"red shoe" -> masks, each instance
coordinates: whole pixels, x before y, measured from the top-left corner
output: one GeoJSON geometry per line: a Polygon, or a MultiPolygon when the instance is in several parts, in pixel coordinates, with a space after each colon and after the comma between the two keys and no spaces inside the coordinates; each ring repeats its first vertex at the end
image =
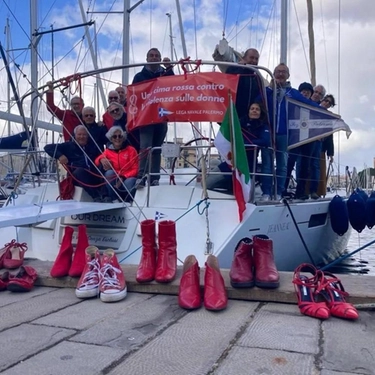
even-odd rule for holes
{"type": "Polygon", "coordinates": [[[13,277],[11,277],[9,282],[7,286],[7,290],[14,292],[28,292],[32,289],[37,278],[37,273],[35,269],[30,266],[21,266],[17,274],[13,277]]]}
{"type": "Polygon", "coordinates": [[[0,268],[3,268],[3,263],[5,258],[9,258],[10,255],[8,250],[9,248],[14,246],[16,242],[16,240],[14,239],[9,243],[5,244],[3,248],[0,249],[0,268]]]}
{"type": "Polygon", "coordinates": [[[224,280],[220,272],[219,264],[217,259],[214,255],[209,255],[205,264],[206,268],[205,272],[204,285],[204,305],[207,310],[212,310],[217,311],[225,309],[227,306],[227,300],[228,302],[227,294],[225,288],[224,280]]]}
{"type": "Polygon", "coordinates": [[[155,220],[145,220],[141,222],[142,244],[142,253],[140,262],[137,270],[136,277],[136,281],[139,283],[150,282],[154,280],[156,267],[156,249],[155,226],[155,220]]]}
{"type": "Polygon", "coordinates": [[[100,299],[104,302],[114,302],[119,301],[125,298],[127,294],[127,288],[125,278],[122,270],[118,262],[117,258],[113,249],[107,249],[102,256],[100,273],[101,277],[99,288],[100,295],[100,299]]]}
{"type": "Polygon", "coordinates": [[[74,277],[80,277],[82,274],[85,267],[86,261],[86,255],[85,250],[89,247],[89,243],[86,229],[86,225],[83,224],[78,226],[78,237],[77,242],[76,249],[74,253],[70,269],[69,270],[69,276],[74,277]]]}
{"type": "Polygon", "coordinates": [[[24,254],[27,250],[28,248],[26,243],[19,243],[15,242],[8,247],[7,252],[8,253],[5,257],[3,261],[3,267],[9,269],[13,269],[18,268],[23,264],[24,258],[24,254]]]}
{"type": "Polygon", "coordinates": [[[159,226],[158,241],[159,246],[157,257],[157,262],[155,274],[155,280],[160,283],[167,283],[173,281],[176,275],[177,267],[177,252],[176,233],[175,222],[170,220],[167,220],[159,222],[159,226]]]}
{"type": "Polygon", "coordinates": [[[63,277],[68,275],[70,267],[71,267],[73,251],[72,239],[74,230],[71,226],[66,226],[64,232],[64,233],[59,252],[50,271],[50,275],[55,278],[63,277]]]}
{"type": "Polygon", "coordinates": [[[185,260],[183,266],[183,273],[180,281],[178,299],[179,306],[185,309],[191,310],[199,308],[202,304],[202,300],[200,290],[200,281],[199,268],[197,260],[194,255],[189,255],[185,260]]]}
{"type": "Polygon", "coordinates": [[[253,258],[252,254],[253,246],[252,240],[248,238],[243,238],[238,244],[235,250],[233,259],[229,275],[231,284],[233,288],[250,288],[254,286],[254,277],[252,269],[253,267],[253,258]]]}
{"type": "Polygon", "coordinates": [[[100,272],[101,265],[100,264],[100,254],[98,248],[94,246],[89,246],[86,250],[86,262],[85,267],[79,280],[75,292],[77,297],[82,299],[95,297],[99,294],[100,272]]]}
{"type": "Polygon", "coordinates": [[[345,319],[354,320],[358,319],[359,315],[355,307],[350,303],[346,302],[344,297],[347,297],[349,294],[345,291],[343,286],[340,280],[333,274],[328,272],[324,272],[324,283],[322,287],[321,295],[326,299],[328,307],[332,316],[334,316],[345,319]]]}
{"type": "Polygon", "coordinates": [[[304,263],[300,265],[294,272],[293,282],[298,300],[298,306],[302,314],[320,319],[328,319],[330,316],[330,311],[324,302],[317,302],[317,298],[320,288],[323,284],[323,273],[317,270],[313,265],[304,263]],[[301,274],[301,272],[309,272],[313,274],[313,277],[308,278],[307,276],[301,274]]]}
{"type": "Polygon", "coordinates": [[[14,276],[9,273],[11,272],[7,271],[0,275],[0,291],[3,291],[7,289],[8,284],[10,280],[14,278],[14,276]]]}

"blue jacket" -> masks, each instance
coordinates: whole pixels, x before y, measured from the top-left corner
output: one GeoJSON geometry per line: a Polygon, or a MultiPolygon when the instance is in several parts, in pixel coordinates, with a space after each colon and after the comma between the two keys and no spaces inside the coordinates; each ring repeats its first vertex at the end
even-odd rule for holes
{"type": "MultiPolygon", "coordinates": [[[[276,134],[281,135],[287,135],[287,113],[285,97],[290,97],[294,99],[309,105],[316,107],[320,107],[318,103],[316,103],[309,99],[307,99],[297,90],[292,88],[289,83],[286,87],[277,89],[276,116],[276,134]]],[[[273,88],[267,87],[266,89],[267,103],[270,122],[272,128],[274,128],[273,119],[273,88]]]]}
{"type": "Polygon", "coordinates": [[[161,67],[155,72],[154,72],[150,70],[145,67],[143,67],[143,69],[134,76],[132,84],[133,84],[153,79],[164,76],[170,76],[174,75],[174,73],[172,69],[167,69],[167,70],[161,67]]]}
{"type": "Polygon", "coordinates": [[[268,124],[259,120],[250,119],[248,116],[245,116],[240,119],[240,123],[243,135],[245,145],[248,144],[253,144],[260,147],[271,147],[271,138],[268,124]]]}

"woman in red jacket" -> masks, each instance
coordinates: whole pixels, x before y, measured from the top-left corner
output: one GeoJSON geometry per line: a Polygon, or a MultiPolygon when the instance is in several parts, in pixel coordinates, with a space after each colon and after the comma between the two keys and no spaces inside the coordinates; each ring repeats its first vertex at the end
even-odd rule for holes
{"type": "Polygon", "coordinates": [[[108,196],[104,197],[104,202],[115,202],[118,200],[118,196],[125,200],[131,199],[134,192],[134,188],[138,171],[138,155],[134,147],[130,146],[126,138],[126,133],[118,126],[112,126],[106,134],[106,136],[110,142],[105,151],[95,159],[95,165],[100,166],[105,170],[105,177],[107,181],[107,188],[108,196]]]}

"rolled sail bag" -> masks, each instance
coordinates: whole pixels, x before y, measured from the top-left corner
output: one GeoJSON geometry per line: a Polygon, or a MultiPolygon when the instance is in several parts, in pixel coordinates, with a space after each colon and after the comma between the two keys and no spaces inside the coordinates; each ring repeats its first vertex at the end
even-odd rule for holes
{"type": "Polygon", "coordinates": [[[344,235],[348,231],[349,225],[349,219],[347,205],[343,198],[338,195],[336,195],[331,201],[329,205],[329,212],[331,220],[331,226],[333,231],[340,236],[344,235]]]}
{"type": "Polygon", "coordinates": [[[366,211],[366,224],[369,229],[371,229],[375,224],[375,192],[372,192],[369,198],[367,199],[366,204],[365,213],[366,211]]]}
{"type": "Polygon", "coordinates": [[[366,204],[364,200],[360,194],[356,191],[354,191],[349,198],[347,202],[348,213],[349,215],[349,221],[351,225],[354,229],[360,233],[362,232],[366,225],[366,204]]]}

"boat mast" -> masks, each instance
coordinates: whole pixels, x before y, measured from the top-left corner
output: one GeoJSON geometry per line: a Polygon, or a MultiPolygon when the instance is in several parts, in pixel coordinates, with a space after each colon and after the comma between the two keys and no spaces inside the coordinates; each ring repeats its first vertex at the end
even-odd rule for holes
{"type": "MultiPolygon", "coordinates": [[[[37,25],[38,21],[38,15],[37,11],[38,7],[38,0],[31,0],[30,5],[30,30],[31,42],[30,49],[31,59],[30,63],[31,75],[31,87],[33,91],[31,95],[31,111],[30,116],[32,120],[32,123],[34,123],[37,115],[38,103],[38,94],[36,90],[38,86],[38,67],[37,63],[38,53],[38,43],[40,39],[36,34],[38,27],[37,25]]],[[[37,142],[37,138],[35,133],[35,142],[37,142]]],[[[36,143],[33,145],[36,146],[36,143]]]]}
{"type": "Polygon", "coordinates": [[[288,64],[287,63],[287,31],[288,23],[287,25],[288,9],[288,4],[287,0],[282,0],[281,5],[281,27],[280,54],[280,63],[288,64]]]}
{"type": "Polygon", "coordinates": [[[311,83],[314,88],[316,85],[316,74],[315,53],[314,33],[313,26],[313,9],[312,0],[307,0],[308,21],[308,25],[309,47],[310,69],[311,79],[311,83]]]}
{"type": "Polygon", "coordinates": [[[176,0],[176,5],[179,23],[179,26],[181,38],[182,47],[183,51],[183,57],[186,58],[188,57],[187,52],[186,43],[184,33],[183,23],[182,21],[181,10],[179,0],[176,0]]]}
{"type": "MultiPolygon", "coordinates": [[[[8,60],[9,62],[10,40],[10,30],[9,19],[7,16],[6,23],[6,27],[5,31],[6,35],[6,49],[8,56],[8,60]]],[[[10,85],[8,81],[7,86],[7,112],[10,113],[11,111],[11,106],[10,101],[11,103],[10,89],[10,85]]],[[[7,135],[10,136],[11,134],[11,124],[10,120],[8,120],[7,125],[7,135]]]]}

